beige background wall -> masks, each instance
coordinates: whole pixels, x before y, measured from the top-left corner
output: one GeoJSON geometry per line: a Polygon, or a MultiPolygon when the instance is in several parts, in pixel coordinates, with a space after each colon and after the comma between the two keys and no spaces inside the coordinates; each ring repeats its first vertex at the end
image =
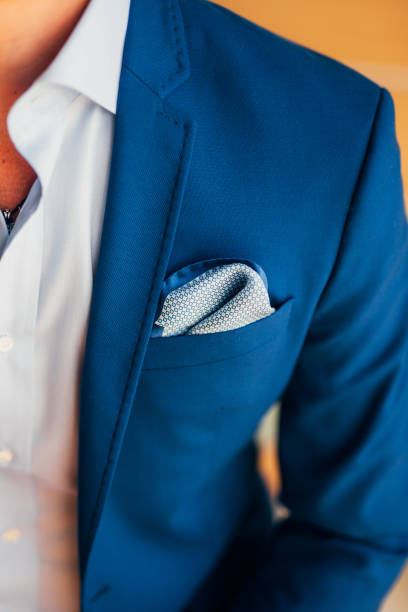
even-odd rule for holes
{"type": "MultiPolygon", "coordinates": [[[[390,90],[395,103],[397,136],[400,144],[406,206],[408,211],[408,0],[285,0],[281,2],[274,0],[219,0],[218,3],[279,34],[339,60],[356,69],[390,90]]],[[[275,446],[271,440],[271,432],[276,430],[277,411],[269,414],[259,433],[260,446],[259,465],[273,496],[279,488],[279,473],[275,446]]],[[[408,612],[408,568],[388,597],[381,612],[408,612]]]]}

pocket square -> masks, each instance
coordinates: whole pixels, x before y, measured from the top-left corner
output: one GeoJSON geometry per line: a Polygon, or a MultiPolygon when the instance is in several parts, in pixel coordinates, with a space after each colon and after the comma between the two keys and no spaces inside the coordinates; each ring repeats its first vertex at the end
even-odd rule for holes
{"type": "Polygon", "coordinates": [[[158,315],[153,325],[152,336],[169,336],[213,333],[227,331],[241,327],[272,314],[275,310],[270,304],[265,273],[259,265],[247,260],[213,259],[194,263],[175,272],[164,282],[158,309],[158,315]]]}

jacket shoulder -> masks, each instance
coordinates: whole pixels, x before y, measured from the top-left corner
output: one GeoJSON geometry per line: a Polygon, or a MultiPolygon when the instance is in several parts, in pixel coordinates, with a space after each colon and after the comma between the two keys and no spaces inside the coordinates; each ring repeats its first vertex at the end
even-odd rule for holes
{"type": "Polygon", "coordinates": [[[371,107],[375,108],[379,97],[381,86],[358,71],[335,59],[306,46],[279,35],[218,4],[205,0],[180,0],[187,35],[190,39],[190,51],[193,62],[205,61],[210,65],[216,62],[218,72],[228,71],[230,80],[244,78],[247,84],[255,83],[264,85],[266,93],[269,88],[295,94],[301,103],[308,102],[315,94],[322,102],[331,101],[333,105],[351,104],[351,112],[354,104],[363,112],[371,107]]]}
{"type": "Polygon", "coordinates": [[[320,261],[334,262],[349,208],[368,148],[381,101],[386,98],[389,109],[390,96],[381,86],[357,71],[330,57],[280,36],[208,0],[180,0],[190,66],[190,78],[173,95],[173,101],[182,105],[186,115],[197,119],[197,139],[196,156],[201,192],[205,194],[205,201],[224,201],[227,184],[229,201],[242,203],[243,210],[256,207],[258,219],[265,218],[264,227],[276,225],[278,218],[286,234],[290,233],[301,252],[308,253],[315,243],[317,247],[312,259],[314,267],[320,261]],[[214,168],[223,168],[222,194],[217,193],[218,182],[214,180],[214,168]],[[323,227],[325,236],[324,245],[319,237],[323,227]]]}

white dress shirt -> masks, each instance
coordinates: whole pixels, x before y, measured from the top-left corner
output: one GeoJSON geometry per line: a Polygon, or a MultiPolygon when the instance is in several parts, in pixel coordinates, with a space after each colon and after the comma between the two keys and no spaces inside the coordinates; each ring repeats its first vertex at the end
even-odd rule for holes
{"type": "Polygon", "coordinates": [[[76,529],[78,392],[88,318],[104,212],[119,78],[130,0],[92,0],[66,43],[50,66],[13,105],[7,119],[10,136],[16,147],[35,170],[37,178],[10,234],[0,213],[0,501],[0,612],[76,612],[79,608],[79,589],[76,529]]]}

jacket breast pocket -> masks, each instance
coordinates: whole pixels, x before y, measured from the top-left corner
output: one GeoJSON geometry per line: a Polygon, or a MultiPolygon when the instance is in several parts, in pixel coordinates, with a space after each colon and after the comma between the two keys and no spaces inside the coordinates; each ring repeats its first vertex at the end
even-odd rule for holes
{"type": "Polygon", "coordinates": [[[191,496],[230,455],[239,452],[251,437],[262,414],[275,399],[282,377],[279,372],[281,351],[287,343],[287,328],[294,298],[290,298],[279,305],[271,315],[240,328],[220,333],[153,338],[149,341],[125,443],[136,465],[142,468],[135,470],[135,485],[139,482],[140,490],[149,491],[149,496],[143,500],[146,513],[153,514],[164,504],[167,514],[176,509],[185,497],[191,496]]]}
{"type": "Polygon", "coordinates": [[[143,366],[144,371],[155,369],[159,370],[179,368],[203,365],[207,363],[227,360],[252,351],[263,344],[277,339],[286,326],[294,298],[290,297],[275,308],[275,312],[268,316],[249,324],[229,331],[203,334],[184,335],[150,338],[143,366]]]}

